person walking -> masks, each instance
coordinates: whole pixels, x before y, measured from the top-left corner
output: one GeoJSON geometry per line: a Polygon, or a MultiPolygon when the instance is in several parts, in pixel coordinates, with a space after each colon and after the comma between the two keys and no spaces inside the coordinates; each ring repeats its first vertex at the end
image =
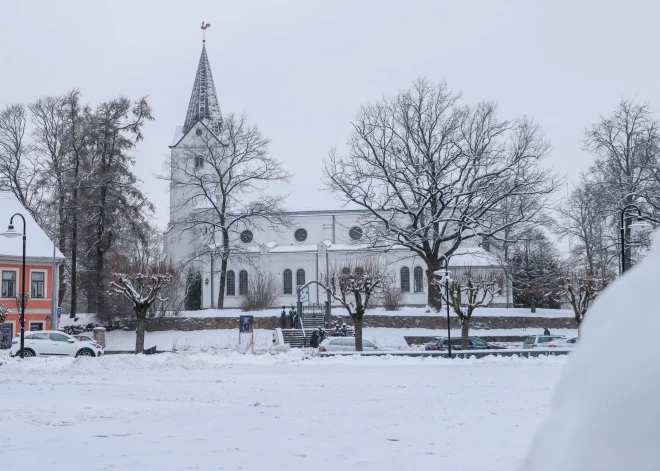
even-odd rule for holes
{"type": "Polygon", "coordinates": [[[549,330],[546,328],[544,328],[544,333],[542,334],[547,336],[551,335],[549,330]]]}
{"type": "Polygon", "coordinates": [[[309,343],[312,348],[318,348],[320,342],[319,341],[319,335],[318,330],[315,329],[312,333],[310,339],[309,343]]]}
{"type": "Polygon", "coordinates": [[[294,329],[295,327],[295,312],[293,308],[293,306],[292,305],[290,311],[289,309],[290,328],[294,329]]]}

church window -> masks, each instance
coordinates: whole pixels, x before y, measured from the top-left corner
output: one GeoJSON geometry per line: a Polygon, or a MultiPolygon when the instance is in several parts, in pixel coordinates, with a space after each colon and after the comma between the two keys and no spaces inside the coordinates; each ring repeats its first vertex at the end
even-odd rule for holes
{"type": "Polygon", "coordinates": [[[291,295],[292,293],[292,271],[289,269],[285,269],[283,275],[283,294],[287,295],[285,294],[291,295]]]}
{"type": "Polygon", "coordinates": [[[226,292],[227,296],[234,296],[235,294],[235,273],[232,269],[227,272],[226,281],[226,292]]]}
{"type": "Polygon", "coordinates": [[[204,164],[204,161],[203,157],[199,156],[196,156],[195,159],[195,168],[203,168],[204,164]]]}
{"type": "Polygon", "coordinates": [[[240,238],[243,243],[248,243],[252,241],[253,239],[253,233],[249,230],[245,230],[241,232],[240,238]]]}
{"type": "Polygon", "coordinates": [[[239,295],[243,296],[247,295],[248,289],[248,274],[246,270],[241,270],[239,273],[239,295]]]}
{"type": "Polygon", "coordinates": [[[196,131],[196,135],[199,136],[203,135],[202,134],[202,130],[201,129],[197,129],[196,131]]]}
{"type": "Polygon", "coordinates": [[[298,269],[296,273],[296,285],[299,286],[304,285],[306,280],[305,279],[305,270],[303,269],[298,269]]]}
{"type": "Polygon", "coordinates": [[[305,241],[307,238],[307,232],[304,228],[300,228],[295,231],[294,236],[296,240],[296,241],[301,242],[305,241]]]}
{"type": "Polygon", "coordinates": [[[414,291],[417,292],[423,292],[423,271],[422,267],[418,266],[414,268],[414,291]]]}
{"type": "Polygon", "coordinates": [[[349,234],[350,238],[355,241],[360,240],[363,234],[363,232],[362,228],[355,226],[350,229],[349,234]]]}
{"type": "Polygon", "coordinates": [[[410,273],[409,268],[405,266],[401,268],[400,273],[400,288],[402,292],[410,292],[410,273]]]}

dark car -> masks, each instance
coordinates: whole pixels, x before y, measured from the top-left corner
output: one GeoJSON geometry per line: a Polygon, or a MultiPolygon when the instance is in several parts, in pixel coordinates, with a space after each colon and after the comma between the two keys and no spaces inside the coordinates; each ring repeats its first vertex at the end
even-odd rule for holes
{"type": "MultiPolygon", "coordinates": [[[[478,337],[469,337],[468,341],[469,343],[469,350],[501,349],[504,349],[504,347],[497,346],[489,343],[478,337]]],[[[443,337],[435,337],[425,345],[425,350],[436,350],[443,351],[448,350],[448,339],[443,337]]],[[[457,338],[451,338],[451,344],[452,350],[462,350],[462,337],[457,338]]]]}

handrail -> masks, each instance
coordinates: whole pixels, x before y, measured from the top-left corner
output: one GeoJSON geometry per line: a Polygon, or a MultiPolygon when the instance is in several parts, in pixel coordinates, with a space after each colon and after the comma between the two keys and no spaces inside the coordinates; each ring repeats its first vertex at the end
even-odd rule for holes
{"type": "Polygon", "coordinates": [[[299,313],[298,316],[298,320],[300,324],[301,329],[303,334],[303,341],[305,348],[306,346],[306,335],[304,325],[302,318],[302,313],[299,313]]]}

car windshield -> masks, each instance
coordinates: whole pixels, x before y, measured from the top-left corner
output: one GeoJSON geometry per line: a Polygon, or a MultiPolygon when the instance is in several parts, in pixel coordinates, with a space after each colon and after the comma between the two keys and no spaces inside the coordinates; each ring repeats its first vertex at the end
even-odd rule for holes
{"type": "Polygon", "coordinates": [[[433,338],[426,344],[429,345],[437,345],[440,339],[438,338],[433,338]]]}
{"type": "Polygon", "coordinates": [[[483,340],[476,338],[471,339],[473,345],[478,346],[487,346],[487,343],[483,340]]]}
{"type": "Polygon", "coordinates": [[[535,343],[535,341],[536,337],[527,337],[524,342],[526,344],[531,344],[535,343]]]}

